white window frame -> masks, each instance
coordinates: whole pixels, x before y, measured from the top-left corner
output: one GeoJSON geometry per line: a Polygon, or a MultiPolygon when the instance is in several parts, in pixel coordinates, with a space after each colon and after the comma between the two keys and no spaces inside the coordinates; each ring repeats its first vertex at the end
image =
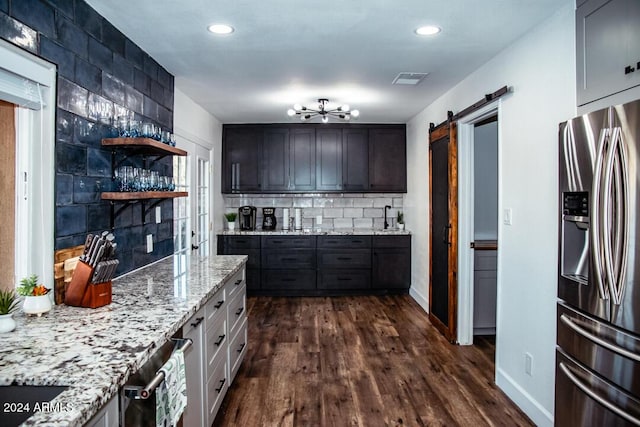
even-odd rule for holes
{"type": "MultiPolygon", "coordinates": [[[[54,65],[18,48],[10,43],[0,40],[0,68],[37,84],[42,108],[34,110],[21,107],[17,108],[16,121],[16,205],[15,276],[14,285],[20,278],[36,273],[47,288],[54,288],[55,206],[55,149],[56,69],[54,65]]],[[[15,104],[16,98],[7,100],[15,104]]]]}

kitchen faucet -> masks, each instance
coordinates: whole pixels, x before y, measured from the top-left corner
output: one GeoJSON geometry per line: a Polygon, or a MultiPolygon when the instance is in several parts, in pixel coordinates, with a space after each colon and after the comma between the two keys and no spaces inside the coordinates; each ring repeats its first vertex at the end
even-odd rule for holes
{"type": "Polygon", "coordinates": [[[387,218],[387,210],[392,208],[391,207],[390,205],[385,205],[384,210],[384,228],[385,230],[388,229],[389,226],[387,218]]]}

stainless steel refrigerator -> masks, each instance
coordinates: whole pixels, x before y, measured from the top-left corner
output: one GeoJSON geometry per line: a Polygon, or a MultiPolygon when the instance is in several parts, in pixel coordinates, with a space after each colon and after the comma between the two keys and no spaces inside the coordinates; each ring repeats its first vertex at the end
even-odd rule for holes
{"type": "Polygon", "coordinates": [[[637,247],[640,236],[640,100],[627,104],[611,107],[563,122],[559,126],[560,156],[559,196],[560,200],[558,297],[555,400],[555,425],[560,426],[617,426],[640,425],[640,254],[637,247]]]}

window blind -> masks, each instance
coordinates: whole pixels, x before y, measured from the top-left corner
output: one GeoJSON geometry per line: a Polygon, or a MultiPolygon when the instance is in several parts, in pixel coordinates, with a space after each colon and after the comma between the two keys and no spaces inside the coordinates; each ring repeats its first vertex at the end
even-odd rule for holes
{"type": "Polygon", "coordinates": [[[35,110],[39,110],[45,106],[40,98],[38,83],[24,77],[19,76],[7,70],[0,68],[0,99],[17,105],[23,107],[35,110]]]}

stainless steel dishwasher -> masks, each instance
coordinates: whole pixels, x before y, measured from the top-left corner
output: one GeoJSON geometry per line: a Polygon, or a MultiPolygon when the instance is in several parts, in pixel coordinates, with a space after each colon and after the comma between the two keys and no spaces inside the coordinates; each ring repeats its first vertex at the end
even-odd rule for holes
{"type": "MultiPolygon", "coordinates": [[[[180,329],[171,340],[167,341],[136,373],[132,375],[120,391],[120,425],[134,427],[156,427],[156,389],[164,379],[164,373],[159,370],[169,359],[176,348],[187,351],[192,343],[191,339],[182,339],[182,329],[180,329]]],[[[177,426],[183,424],[181,419],[177,426]]]]}

